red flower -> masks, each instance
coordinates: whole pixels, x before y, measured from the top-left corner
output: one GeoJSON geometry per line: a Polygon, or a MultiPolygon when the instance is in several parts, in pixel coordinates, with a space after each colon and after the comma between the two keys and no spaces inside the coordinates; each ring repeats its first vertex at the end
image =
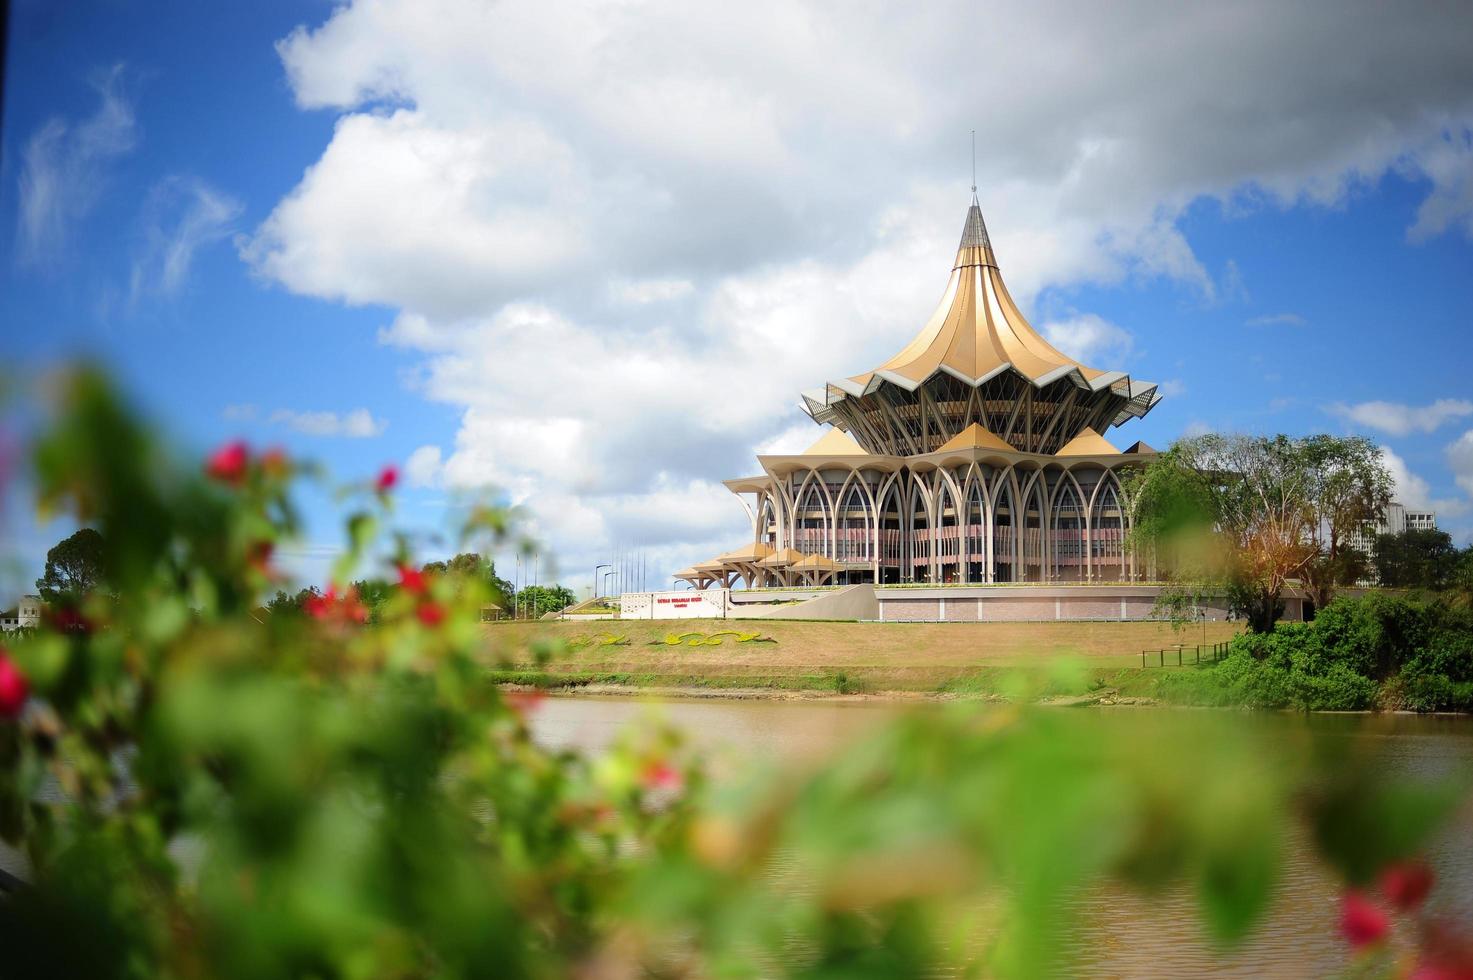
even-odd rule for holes
{"type": "Polygon", "coordinates": [[[547,695],[541,690],[524,691],[520,690],[503,691],[502,696],[507,706],[519,715],[525,717],[538,707],[547,695]]]}
{"type": "Polygon", "coordinates": [[[1387,914],[1360,891],[1350,891],[1343,896],[1340,923],[1341,934],[1354,948],[1358,949],[1381,942],[1389,931],[1389,920],[1387,914]]]}
{"type": "Polygon", "coordinates": [[[399,477],[397,468],[392,465],[388,465],[382,468],[376,479],[375,484],[376,490],[380,493],[385,493],[389,491],[397,484],[399,477]]]}
{"type": "Polygon", "coordinates": [[[417,615],[420,622],[429,627],[436,627],[445,619],[445,610],[439,605],[431,601],[421,602],[417,609],[417,615]]]}
{"type": "Polygon", "coordinates": [[[642,776],[642,782],[647,789],[656,790],[662,789],[677,790],[682,786],[682,775],[677,769],[662,761],[656,761],[646,764],[642,776]]]}
{"type": "Polygon", "coordinates": [[[1384,870],[1379,881],[1381,894],[1397,909],[1406,912],[1416,909],[1424,902],[1431,890],[1434,882],[1434,872],[1424,861],[1414,860],[1393,864],[1384,870]]]}
{"type": "Polygon", "coordinates": [[[10,658],[7,651],[0,647],[0,718],[13,719],[19,716],[29,696],[29,687],[25,676],[10,658]]]}
{"type": "Polygon", "coordinates": [[[311,592],[304,601],[304,610],[315,619],[324,619],[332,612],[336,602],[335,588],[329,587],[326,593],[311,592]]]}
{"type": "Polygon", "coordinates": [[[399,565],[398,570],[400,586],[408,593],[414,595],[421,595],[425,590],[425,577],[422,571],[407,565],[399,565]]]}
{"type": "Polygon", "coordinates": [[[1410,976],[1418,980],[1473,980],[1473,941],[1446,921],[1433,920],[1424,924],[1420,960],[1410,976]]]}
{"type": "Polygon", "coordinates": [[[249,460],[249,451],[245,442],[237,440],[218,449],[209,457],[206,467],[207,475],[221,482],[236,486],[243,480],[249,460]]]}
{"type": "Polygon", "coordinates": [[[360,600],[356,589],[350,589],[341,602],[341,611],[344,617],[360,624],[366,623],[369,617],[369,610],[360,600]]]}
{"type": "Polygon", "coordinates": [[[92,623],[76,609],[68,607],[47,608],[43,614],[47,622],[56,630],[60,632],[91,633],[92,629],[92,623]]]}

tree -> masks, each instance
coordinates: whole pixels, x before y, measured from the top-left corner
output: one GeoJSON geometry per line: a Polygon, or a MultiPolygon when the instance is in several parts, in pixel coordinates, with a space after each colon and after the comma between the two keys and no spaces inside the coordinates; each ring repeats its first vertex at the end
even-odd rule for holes
{"type": "Polygon", "coordinates": [[[1314,435],[1299,442],[1301,461],[1307,476],[1308,533],[1317,553],[1300,573],[1313,595],[1317,609],[1329,605],[1337,586],[1351,585],[1367,576],[1368,556],[1347,544],[1352,535],[1364,525],[1382,520],[1391,496],[1393,482],[1380,448],[1367,438],[1314,435]]]}
{"type": "Polygon", "coordinates": [[[1453,584],[1462,556],[1447,532],[1434,529],[1413,529],[1397,534],[1381,534],[1376,538],[1372,560],[1378,583],[1388,587],[1407,588],[1443,589],[1453,584]]]}
{"type": "Polygon", "coordinates": [[[103,563],[104,541],[97,529],[83,527],[48,550],[43,575],[36,583],[40,595],[49,605],[66,599],[75,600],[91,592],[103,583],[103,563]]]}
{"type": "Polygon", "coordinates": [[[497,576],[493,562],[484,558],[478,553],[471,552],[458,554],[448,561],[440,560],[425,563],[421,568],[424,573],[474,581],[488,586],[499,603],[504,598],[508,603],[515,590],[511,582],[497,576]]]}
{"type": "Polygon", "coordinates": [[[1344,543],[1353,528],[1378,515],[1389,494],[1390,478],[1376,448],[1365,439],[1316,436],[1303,439],[1210,434],[1178,441],[1130,483],[1128,506],[1135,512],[1134,540],[1151,548],[1171,574],[1178,591],[1199,593],[1204,585],[1226,591],[1232,609],[1245,616],[1253,632],[1269,631],[1283,612],[1283,589],[1296,578],[1327,595],[1333,585],[1355,580],[1360,564],[1344,543]]]}
{"type": "Polygon", "coordinates": [[[513,603],[518,615],[529,617],[539,617],[549,612],[559,611],[574,603],[575,597],[572,590],[559,585],[553,586],[527,586],[513,596],[513,603]]]}

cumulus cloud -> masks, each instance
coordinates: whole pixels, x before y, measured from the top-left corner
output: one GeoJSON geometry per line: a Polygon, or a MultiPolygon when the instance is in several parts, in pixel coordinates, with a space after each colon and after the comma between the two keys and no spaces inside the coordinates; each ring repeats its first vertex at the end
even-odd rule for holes
{"type": "Polygon", "coordinates": [[[1473,415],[1473,402],[1460,399],[1440,399],[1428,405],[1416,406],[1384,401],[1372,401],[1354,404],[1336,403],[1328,406],[1328,411],[1354,424],[1396,436],[1404,436],[1415,432],[1430,433],[1446,423],[1455,419],[1473,415]]]}
{"type": "Polygon", "coordinates": [[[1042,330],[1048,341],[1065,354],[1091,367],[1117,370],[1131,352],[1134,342],[1130,333],[1095,314],[1081,314],[1062,320],[1043,323],[1042,330]]]}
{"type": "MultiPolygon", "coordinates": [[[[397,310],[382,338],[423,358],[422,393],[460,408],[461,430],[424,468],[447,485],[495,485],[532,507],[542,530],[577,563],[637,524],[683,565],[750,532],[719,478],[751,470],[754,447],[806,445],[796,392],[874,366],[907,341],[939,296],[964,215],[967,132],[976,127],[981,201],[1010,290],[1029,312],[1046,287],[1164,279],[1205,300],[1247,296],[1233,264],[1215,281],[1179,225],[1191,202],[1214,197],[1234,209],[1340,204],[1350,191],[1394,170],[1429,187],[1415,236],[1464,232],[1471,211],[1458,162],[1473,122],[1473,19],[1431,4],[1421,13],[1362,0],[1335,12],[1261,1],[1227,8],[1136,5],[945,4],[844,14],[822,4],[769,0],[737,5],[506,2],[381,0],[343,4],[278,45],[297,104],[340,114],[328,146],[242,248],[257,273],[301,294],[397,310]],[[670,520],[639,522],[644,499],[658,499],[670,520]]],[[[1113,359],[1132,353],[1128,330],[1084,311],[1050,325],[1068,354],[1113,359]]]]}
{"type": "Polygon", "coordinates": [[[142,243],[134,258],[130,284],[131,299],[135,302],[146,294],[169,296],[178,292],[187,281],[196,253],[201,249],[228,236],[243,209],[241,202],[197,178],[172,175],[155,185],[144,204],[142,243]]]}
{"type": "Polygon", "coordinates": [[[1471,496],[1473,496],[1473,430],[1465,431],[1459,439],[1447,446],[1445,452],[1448,464],[1454,474],[1457,485],[1471,496]]]}
{"type": "MultiPolygon", "coordinates": [[[[1412,471],[1404,459],[1384,444],[1380,447],[1384,463],[1392,477],[1394,487],[1392,496],[1394,500],[1407,506],[1432,510],[1441,518],[1457,517],[1467,513],[1470,508],[1469,501],[1452,498],[1434,498],[1429,481],[1412,471]]],[[[1460,443],[1466,441],[1469,455],[1466,461],[1473,470],[1473,437],[1464,439],[1447,447],[1448,462],[1456,474],[1459,466],[1458,453],[1460,443]]],[[[1459,478],[1459,484],[1473,495],[1473,479],[1466,485],[1459,478]]]]}
{"type": "Polygon", "coordinates": [[[358,408],[346,412],[322,411],[298,411],[287,409],[277,409],[270,415],[269,420],[272,424],[284,425],[304,435],[320,437],[367,438],[379,436],[384,430],[387,423],[375,418],[367,408],[358,408]]]}
{"type": "Polygon", "coordinates": [[[1307,324],[1307,319],[1300,314],[1289,312],[1257,316],[1247,320],[1246,325],[1252,327],[1269,327],[1278,326],[1301,327],[1307,324]]]}
{"type": "Polygon", "coordinates": [[[1432,503],[1431,489],[1429,483],[1423,478],[1412,472],[1404,459],[1388,447],[1384,445],[1380,447],[1384,463],[1392,478],[1394,488],[1393,499],[1405,505],[1413,507],[1429,507],[1432,503]]]}
{"type": "Polygon", "coordinates": [[[417,487],[433,487],[439,484],[443,460],[442,451],[438,446],[427,445],[418,448],[411,453],[405,464],[405,475],[410,485],[417,487]]]}
{"type": "Polygon", "coordinates": [[[134,149],[137,139],[137,128],[132,106],[123,90],[124,67],[119,64],[93,81],[100,101],[95,113],[77,122],[57,116],[47,120],[25,143],[18,182],[19,197],[16,253],[23,264],[38,264],[55,258],[63,250],[72,226],[90,213],[105,186],[110,163],[134,149]]]}

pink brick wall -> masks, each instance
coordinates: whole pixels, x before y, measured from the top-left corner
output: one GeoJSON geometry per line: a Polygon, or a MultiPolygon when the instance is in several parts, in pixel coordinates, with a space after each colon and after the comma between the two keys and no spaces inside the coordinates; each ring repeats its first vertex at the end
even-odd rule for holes
{"type": "Polygon", "coordinates": [[[939,617],[937,600],[898,599],[884,601],[882,605],[883,618],[888,621],[920,620],[927,621],[936,621],[939,617]]]}
{"type": "Polygon", "coordinates": [[[1055,619],[1055,600],[1051,598],[1014,598],[985,599],[981,619],[991,621],[1028,621],[1051,620],[1055,619]]]}
{"type": "Polygon", "coordinates": [[[978,620],[978,600],[974,598],[950,599],[946,601],[945,620],[949,622],[974,622],[978,620]]]}

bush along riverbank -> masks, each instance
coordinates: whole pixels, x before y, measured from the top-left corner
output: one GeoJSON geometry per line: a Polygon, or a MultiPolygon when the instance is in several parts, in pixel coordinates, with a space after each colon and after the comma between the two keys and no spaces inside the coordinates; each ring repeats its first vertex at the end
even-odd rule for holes
{"type": "Polygon", "coordinates": [[[1473,609],[1438,598],[1405,597],[1374,593],[1358,599],[1340,598],[1329,604],[1309,623],[1280,624],[1271,632],[1242,634],[1232,641],[1229,656],[1214,665],[1161,675],[1155,696],[1170,703],[1209,706],[1240,706],[1259,709],[1473,711],[1473,609]]]}

